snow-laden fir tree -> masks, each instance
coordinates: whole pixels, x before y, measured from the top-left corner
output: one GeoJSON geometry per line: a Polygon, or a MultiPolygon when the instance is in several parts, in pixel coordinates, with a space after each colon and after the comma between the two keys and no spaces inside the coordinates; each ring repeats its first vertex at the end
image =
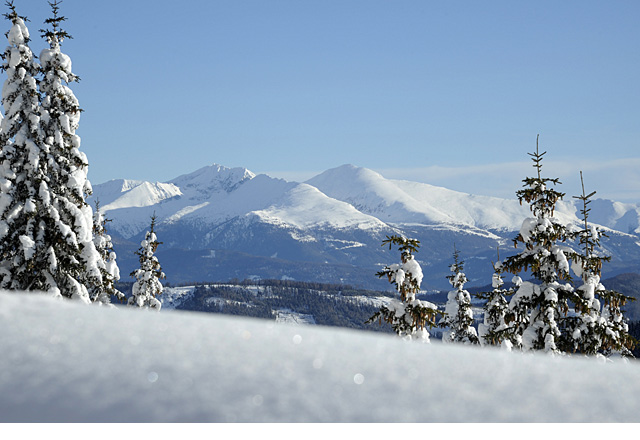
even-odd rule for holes
{"type": "Polygon", "coordinates": [[[39,72],[39,68],[29,47],[30,35],[25,23],[26,17],[19,17],[12,2],[7,4],[12,12],[4,15],[13,24],[7,36],[9,44],[2,57],[3,61],[2,68],[8,77],[3,86],[2,99],[4,114],[0,127],[0,230],[0,287],[11,289],[22,289],[32,284],[32,274],[34,265],[31,261],[35,252],[35,237],[39,232],[33,220],[36,214],[36,203],[34,199],[39,193],[40,187],[39,183],[45,180],[40,164],[42,133],[39,114],[39,99],[36,77],[39,72]]]}
{"type": "Polygon", "coordinates": [[[113,250],[113,247],[110,235],[106,232],[106,225],[109,220],[104,217],[100,210],[99,201],[96,200],[93,221],[93,239],[95,247],[103,262],[103,267],[101,267],[102,277],[102,286],[93,286],[89,291],[90,297],[93,302],[98,302],[104,304],[111,304],[111,296],[115,296],[121,302],[125,300],[125,295],[116,288],[115,284],[120,278],[120,272],[116,260],[116,254],[113,250]]]}
{"type": "Polygon", "coordinates": [[[463,288],[468,279],[463,271],[464,261],[459,259],[459,251],[454,247],[454,262],[450,267],[452,274],[447,277],[454,289],[448,293],[448,300],[445,307],[445,316],[439,321],[439,326],[445,328],[442,339],[444,343],[452,343],[475,344],[479,343],[478,336],[476,330],[473,326],[473,312],[471,306],[471,298],[469,292],[463,288]]]}
{"type": "Polygon", "coordinates": [[[437,311],[437,306],[429,302],[416,299],[416,294],[420,292],[420,287],[423,277],[423,273],[419,264],[415,259],[413,253],[418,251],[419,244],[417,240],[394,235],[386,237],[382,246],[389,245],[390,250],[393,245],[397,245],[401,254],[401,264],[392,264],[376,274],[379,278],[386,277],[395,287],[400,299],[393,298],[388,305],[384,306],[366,322],[370,323],[376,321],[389,323],[397,334],[404,338],[429,342],[430,337],[427,327],[431,328],[436,325],[436,317],[441,313],[437,311]]]}
{"type": "Polygon", "coordinates": [[[514,240],[514,245],[523,244],[524,248],[520,253],[507,258],[503,263],[504,269],[514,274],[518,274],[529,269],[536,283],[526,281],[521,283],[511,299],[505,320],[510,326],[510,334],[506,336],[513,342],[515,347],[527,350],[543,350],[547,352],[560,352],[557,343],[561,334],[559,324],[560,319],[566,315],[569,309],[568,302],[573,296],[573,287],[568,283],[561,280],[571,281],[568,258],[572,253],[571,249],[561,244],[567,239],[567,231],[565,226],[553,216],[556,203],[563,198],[564,194],[549,187],[560,183],[558,178],[542,178],[542,157],[547,152],[539,153],[537,140],[535,153],[528,153],[532,158],[538,176],[524,179],[524,188],[516,193],[521,204],[527,202],[534,217],[525,219],[518,235],[514,240]]]}
{"type": "MultiPolygon", "coordinates": [[[[47,163],[48,185],[52,195],[52,205],[60,218],[60,223],[71,228],[71,236],[75,238],[69,247],[58,250],[58,259],[70,262],[61,266],[63,272],[66,266],[72,272],[72,266],[79,266],[76,279],[89,290],[98,291],[103,285],[102,274],[105,270],[105,265],[94,245],[92,231],[93,215],[91,207],[84,199],[91,193],[91,186],[87,177],[88,169],[88,161],[86,155],[80,151],[81,140],[77,133],[81,111],[78,101],[68,84],[78,81],[78,77],[72,72],[72,64],[70,58],[61,51],[61,45],[65,39],[73,38],[60,25],[66,18],[58,14],[60,1],[48,2],[52,9],[52,16],[44,21],[48,28],[41,30],[42,37],[46,39],[49,47],[41,51],[40,56],[42,78],[39,85],[42,96],[41,111],[41,122],[45,137],[44,144],[51,157],[47,163]]],[[[63,227],[63,234],[67,230],[63,227]]]]}
{"type": "Polygon", "coordinates": [[[609,261],[611,257],[598,255],[596,248],[600,247],[600,239],[606,235],[600,227],[588,224],[588,219],[590,199],[595,193],[586,194],[583,177],[581,171],[582,196],[573,196],[582,202],[583,227],[577,233],[582,253],[574,253],[572,257],[572,269],[582,281],[582,285],[576,289],[574,298],[572,300],[575,305],[575,314],[563,320],[561,344],[563,351],[580,353],[590,355],[602,355],[609,356],[615,353],[625,356],[632,356],[631,351],[635,342],[629,334],[628,324],[620,308],[628,301],[635,299],[614,291],[608,290],[601,284],[600,277],[603,262],[609,261]]]}
{"type": "MultiPolygon", "coordinates": [[[[62,188],[54,176],[61,174],[60,165],[65,159],[57,149],[50,124],[51,113],[40,105],[37,76],[41,72],[28,45],[29,34],[24,17],[19,17],[12,2],[7,2],[10,12],[4,16],[13,24],[7,35],[10,44],[4,52],[2,68],[8,77],[3,87],[2,102],[5,112],[0,131],[0,287],[13,290],[40,290],[89,302],[87,288],[84,283],[87,279],[98,283],[101,275],[97,265],[98,256],[93,246],[91,234],[91,209],[86,210],[82,199],[66,197],[77,186],[85,188],[86,171],[73,173],[66,188],[62,188]]],[[[64,133],[78,146],[80,141],[74,138],[72,128],[64,133]]],[[[73,114],[74,109],[64,109],[65,114],[73,114]]],[[[51,70],[47,67],[42,70],[46,72],[51,70]]]]}
{"type": "Polygon", "coordinates": [[[483,345],[501,346],[506,349],[510,350],[512,346],[511,342],[504,336],[508,329],[508,325],[505,321],[505,316],[508,310],[508,303],[507,298],[513,294],[513,289],[505,289],[502,277],[503,269],[498,256],[498,262],[493,264],[494,272],[492,279],[492,286],[493,290],[489,292],[481,292],[476,295],[478,298],[486,301],[483,307],[484,313],[484,317],[483,322],[479,324],[478,329],[479,343],[483,345]]]}
{"type": "Polygon", "coordinates": [[[155,213],[151,220],[151,225],[150,230],[146,233],[145,238],[136,254],[139,258],[140,268],[132,272],[131,276],[137,278],[132,289],[132,296],[127,303],[132,306],[156,309],[158,312],[161,308],[161,302],[157,297],[162,293],[163,289],[160,279],[164,279],[165,275],[162,271],[160,264],[155,254],[158,245],[162,243],[158,241],[154,230],[156,218],[155,213]]]}

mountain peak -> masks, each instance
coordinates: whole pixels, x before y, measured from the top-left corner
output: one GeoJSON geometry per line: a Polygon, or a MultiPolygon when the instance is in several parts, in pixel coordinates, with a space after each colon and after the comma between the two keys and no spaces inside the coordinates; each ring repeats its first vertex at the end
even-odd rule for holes
{"type": "Polygon", "coordinates": [[[316,182],[316,183],[332,181],[338,183],[337,184],[349,182],[359,182],[362,184],[367,184],[379,182],[387,180],[387,179],[377,172],[365,167],[361,167],[350,164],[345,164],[343,165],[329,169],[314,177],[308,180],[307,183],[316,182]]]}
{"type": "Polygon", "coordinates": [[[422,200],[416,200],[394,181],[385,178],[378,173],[372,170],[347,164],[324,172],[305,182],[316,187],[330,197],[349,203],[362,212],[374,216],[383,221],[406,223],[418,223],[425,222],[429,224],[444,222],[449,223],[455,220],[440,209],[422,200]]]}
{"type": "Polygon", "coordinates": [[[252,179],[257,175],[243,167],[229,168],[213,163],[215,164],[203,167],[191,173],[182,175],[169,182],[179,187],[182,191],[191,190],[204,194],[221,191],[231,192],[247,181],[252,179]]]}

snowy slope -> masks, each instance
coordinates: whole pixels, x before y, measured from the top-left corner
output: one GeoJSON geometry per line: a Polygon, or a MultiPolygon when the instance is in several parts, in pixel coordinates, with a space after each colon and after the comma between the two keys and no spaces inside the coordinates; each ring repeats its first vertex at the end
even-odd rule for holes
{"type": "Polygon", "coordinates": [[[133,181],[128,181],[124,180],[122,183],[122,194],[106,204],[102,205],[102,210],[106,212],[117,209],[131,208],[151,206],[159,203],[165,200],[182,195],[180,189],[176,186],[170,183],[160,183],[140,182],[132,185],[133,181]]]}
{"type": "Polygon", "coordinates": [[[124,179],[115,179],[95,186],[93,187],[94,199],[96,198],[96,190],[99,194],[100,205],[103,206],[111,203],[127,192],[143,183],[143,181],[124,179]]]}
{"type": "Polygon", "coordinates": [[[628,203],[624,203],[601,199],[595,199],[590,206],[591,210],[590,215],[590,219],[595,223],[605,225],[614,230],[631,233],[640,234],[640,206],[628,203]]]}
{"type": "Polygon", "coordinates": [[[169,311],[154,313],[137,310],[94,307],[32,294],[0,293],[0,418],[0,422],[444,422],[639,422],[637,404],[640,393],[640,366],[637,362],[605,364],[595,360],[528,355],[466,347],[409,343],[392,336],[330,328],[296,326],[216,315],[169,311]]]}
{"type": "Polygon", "coordinates": [[[268,222],[281,222],[301,228],[319,227],[346,228],[371,229],[387,227],[384,223],[372,216],[360,212],[350,204],[330,198],[314,187],[306,184],[298,184],[285,193],[277,203],[264,210],[254,212],[268,222]]]}
{"type": "Polygon", "coordinates": [[[443,206],[435,206],[427,203],[423,203],[401,189],[393,182],[383,178],[380,174],[365,168],[359,168],[352,165],[343,165],[343,166],[329,170],[311,179],[306,182],[333,198],[349,203],[361,211],[375,216],[384,221],[398,223],[425,223],[430,224],[456,221],[455,217],[442,210],[443,206]]]}
{"type": "MultiPolygon", "coordinates": [[[[383,221],[395,223],[414,223],[429,224],[446,223],[459,224],[486,229],[520,230],[523,218],[530,216],[528,207],[520,205],[515,197],[511,200],[467,194],[423,183],[387,179],[372,170],[351,165],[345,165],[326,171],[305,182],[316,187],[329,196],[352,204],[361,211],[368,213],[383,221]]],[[[564,222],[577,221],[573,205],[567,203],[559,205],[555,215],[564,222]]]]}

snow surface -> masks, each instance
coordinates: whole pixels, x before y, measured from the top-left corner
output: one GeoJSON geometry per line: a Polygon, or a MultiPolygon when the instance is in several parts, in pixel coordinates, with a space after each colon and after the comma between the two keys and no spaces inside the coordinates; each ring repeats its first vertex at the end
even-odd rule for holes
{"type": "Polygon", "coordinates": [[[1,292],[0,305],[0,422],[429,422],[639,422],[640,366],[636,361],[605,363],[591,359],[528,355],[454,345],[409,343],[391,335],[315,326],[294,326],[267,321],[192,312],[157,312],[83,305],[40,295],[1,292]]]}

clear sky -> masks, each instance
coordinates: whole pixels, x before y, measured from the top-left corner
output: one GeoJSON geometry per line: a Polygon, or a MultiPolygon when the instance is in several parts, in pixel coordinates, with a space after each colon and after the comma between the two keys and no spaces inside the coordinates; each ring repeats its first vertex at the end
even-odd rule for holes
{"type": "MultiPolygon", "coordinates": [[[[62,45],[83,81],[72,87],[84,111],[78,133],[90,162],[90,180],[95,184],[116,178],[164,181],[212,163],[299,180],[344,163],[371,168],[390,178],[409,178],[468,192],[512,197],[526,174],[532,174],[527,153],[533,150],[539,132],[541,149],[547,150],[547,170],[559,173],[568,194],[577,194],[580,168],[584,170],[588,188],[601,195],[640,203],[640,3],[636,1],[540,1],[314,0],[114,0],[106,1],[64,0],[61,7],[66,30],[75,37],[62,45]]],[[[32,50],[38,54],[45,44],[37,32],[50,11],[46,0],[14,0],[19,14],[28,16],[32,50]]]]}

